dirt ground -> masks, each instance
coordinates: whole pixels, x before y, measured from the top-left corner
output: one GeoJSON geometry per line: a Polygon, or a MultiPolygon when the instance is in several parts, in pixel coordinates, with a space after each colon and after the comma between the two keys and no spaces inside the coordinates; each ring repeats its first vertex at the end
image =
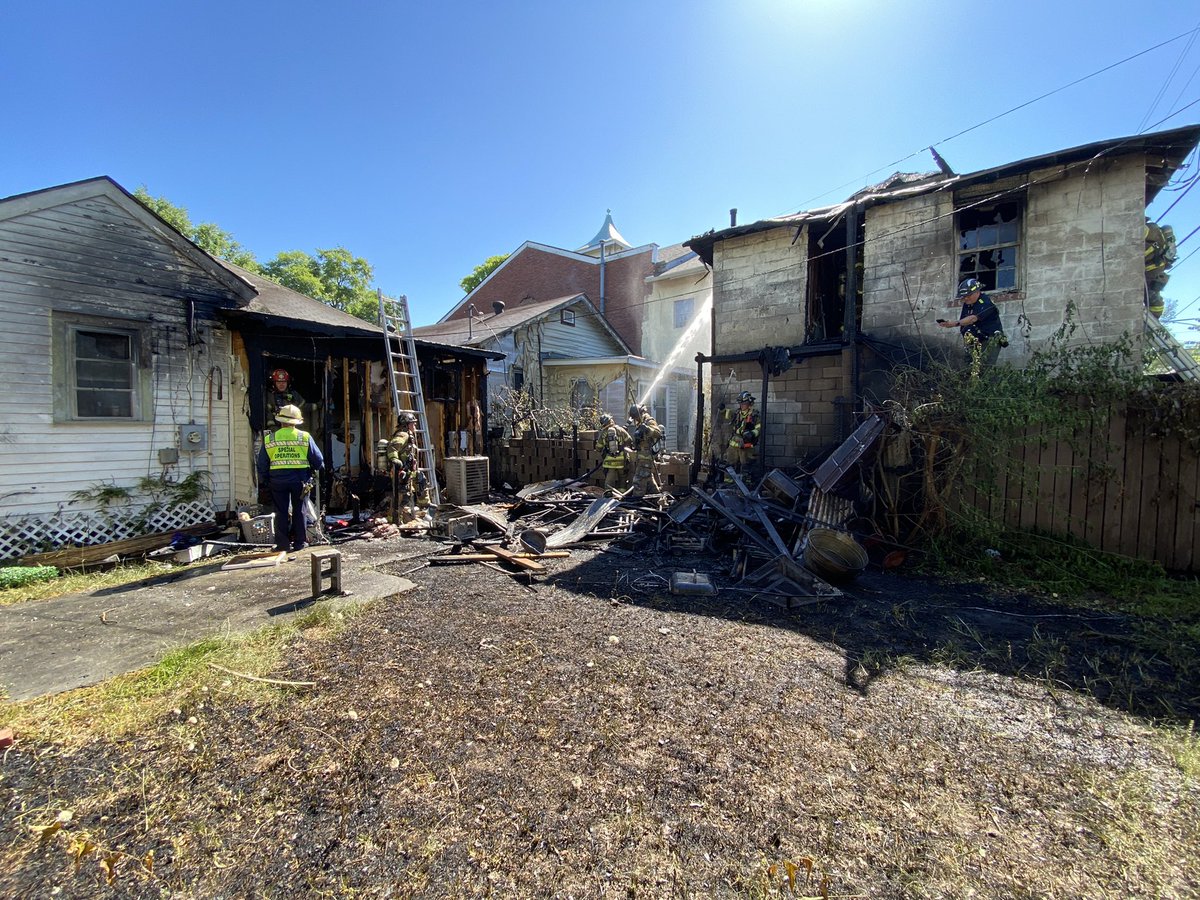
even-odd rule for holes
{"type": "Polygon", "coordinates": [[[26,897],[542,897],[1185,898],[1200,893],[1200,790],[1150,721],[1183,726],[1200,711],[1196,648],[1150,644],[1144,622],[895,573],[866,573],[844,599],[790,611],[727,589],[714,598],[674,597],[665,588],[672,570],[709,572],[723,588],[734,585],[712,558],[586,548],[553,563],[532,584],[479,565],[413,569],[427,543],[394,543],[381,570],[415,580],[419,589],[375,604],[337,637],[294,643],[278,677],[316,681],[317,688],[254,703],[222,691],[217,677],[195,703],[129,739],[77,748],[19,743],[3,757],[0,895],[26,897]],[[37,836],[64,809],[70,820],[37,836]]]}

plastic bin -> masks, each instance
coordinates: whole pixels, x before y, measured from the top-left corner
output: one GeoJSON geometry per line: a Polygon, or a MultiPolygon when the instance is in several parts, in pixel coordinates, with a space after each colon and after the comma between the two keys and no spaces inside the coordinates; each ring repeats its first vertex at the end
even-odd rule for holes
{"type": "Polygon", "coordinates": [[[274,544],[274,527],[275,513],[258,516],[240,521],[243,540],[248,543],[257,544],[274,544]]]}

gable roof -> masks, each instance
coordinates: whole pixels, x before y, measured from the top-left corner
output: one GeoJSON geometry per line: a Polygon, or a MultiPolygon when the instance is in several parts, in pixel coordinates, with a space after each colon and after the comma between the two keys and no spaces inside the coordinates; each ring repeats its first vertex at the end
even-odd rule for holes
{"type": "Polygon", "coordinates": [[[146,206],[112,179],[105,175],[0,199],[0,221],[96,197],[106,198],[202,270],[229,289],[240,303],[249,302],[255,295],[255,288],[248,280],[220,265],[218,261],[146,206]]]}
{"type": "MultiPolygon", "coordinates": [[[[453,315],[461,310],[501,272],[516,261],[521,254],[527,252],[540,252],[591,266],[600,266],[600,258],[532,241],[525,241],[468,294],[464,296],[458,301],[438,320],[438,324],[448,322],[453,315]]],[[[605,262],[611,263],[617,260],[647,252],[657,251],[656,245],[648,244],[605,255],[605,262]]]]}
{"type": "Polygon", "coordinates": [[[599,312],[585,294],[578,293],[548,300],[524,304],[505,309],[498,314],[455,319],[413,329],[414,337],[426,340],[442,340],[450,343],[473,346],[499,339],[518,328],[544,318],[575,303],[582,303],[585,307],[585,315],[594,317],[604,330],[626,354],[632,352],[626,343],[599,312]]]}
{"type": "Polygon", "coordinates": [[[878,185],[857,192],[843,203],[710,232],[692,238],[684,244],[696,251],[706,264],[712,266],[713,246],[719,241],[785,226],[801,224],[808,221],[834,219],[851,206],[867,207],[904,198],[950,189],[958,189],[999,180],[1036,169],[1092,163],[1102,158],[1139,153],[1146,154],[1146,204],[1150,203],[1200,142],[1200,125],[1191,125],[1172,130],[1106,140],[1032,157],[963,175],[938,173],[911,175],[896,173],[878,185]]]}

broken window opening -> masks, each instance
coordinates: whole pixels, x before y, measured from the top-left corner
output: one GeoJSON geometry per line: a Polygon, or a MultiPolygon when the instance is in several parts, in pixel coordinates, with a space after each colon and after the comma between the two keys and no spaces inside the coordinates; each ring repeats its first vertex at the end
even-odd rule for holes
{"type": "Polygon", "coordinates": [[[958,244],[958,280],[977,278],[987,291],[1001,291],[1016,290],[1019,286],[1019,254],[1024,202],[1023,197],[960,209],[956,214],[956,229],[958,244]]]}

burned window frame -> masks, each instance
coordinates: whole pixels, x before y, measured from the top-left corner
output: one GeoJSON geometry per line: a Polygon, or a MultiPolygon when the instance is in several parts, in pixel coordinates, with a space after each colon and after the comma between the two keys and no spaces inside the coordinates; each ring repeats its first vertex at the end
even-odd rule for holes
{"type": "Polygon", "coordinates": [[[985,291],[1004,292],[1021,290],[1021,275],[1026,199],[1023,194],[989,201],[966,203],[956,209],[954,219],[957,271],[957,283],[969,278],[979,279],[985,291]]]}

